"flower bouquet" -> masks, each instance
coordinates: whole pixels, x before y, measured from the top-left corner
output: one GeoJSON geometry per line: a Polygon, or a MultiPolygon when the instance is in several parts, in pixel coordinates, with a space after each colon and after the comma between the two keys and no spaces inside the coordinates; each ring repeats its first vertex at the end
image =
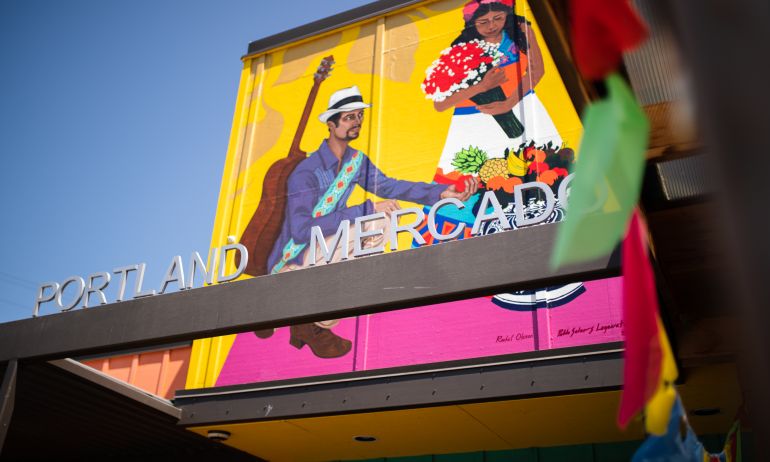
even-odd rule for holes
{"type": "MultiPolygon", "coordinates": [[[[442,51],[440,56],[426,71],[426,77],[421,86],[428,99],[439,102],[459,91],[480,83],[487,72],[500,64],[504,56],[498,49],[497,45],[481,40],[472,40],[466,43],[459,43],[442,51]]],[[[502,114],[494,115],[494,118],[509,138],[517,138],[523,133],[524,129],[521,123],[511,111],[502,114]]],[[[498,86],[469,98],[475,103],[481,105],[505,100],[506,96],[501,87],[498,86]]]]}

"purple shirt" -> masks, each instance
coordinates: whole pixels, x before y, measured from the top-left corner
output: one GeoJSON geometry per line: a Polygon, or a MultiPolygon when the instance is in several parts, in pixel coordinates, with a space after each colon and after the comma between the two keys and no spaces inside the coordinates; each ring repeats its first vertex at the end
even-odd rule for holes
{"type": "MultiPolygon", "coordinates": [[[[337,176],[340,166],[350,160],[352,155],[357,151],[348,146],[341,160],[339,162],[324,140],[318,150],[299,163],[288,179],[287,191],[288,195],[285,216],[280,235],[274,245],[268,261],[268,272],[272,269],[280,259],[284,248],[291,238],[297,244],[309,244],[311,227],[319,225],[325,236],[332,236],[337,231],[340,221],[348,219],[351,223],[358,217],[374,213],[373,202],[369,200],[354,206],[348,207],[347,202],[355,184],[360,185],[365,190],[383,198],[403,200],[431,206],[440,199],[440,195],[448,185],[432,184],[392,179],[386,176],[364,155],[360,168],[332,212],[322,217],[313,217],[312,212],[321,197],[327,190],[337,176]]],[[[301,252],[297,257],[287,263],[301,264],[305,252],[301,252]]]]}

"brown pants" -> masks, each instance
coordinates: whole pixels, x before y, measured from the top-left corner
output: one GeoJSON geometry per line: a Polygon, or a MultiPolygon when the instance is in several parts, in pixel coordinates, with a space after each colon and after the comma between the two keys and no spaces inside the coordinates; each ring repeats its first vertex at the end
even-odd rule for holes
{"type": "MultiPolygon", "coordinates": [[[[383,230],[382,234],[375,235],[362,240],[362,247],[366,249],[385,245],[389,241],[391,226],[391,220],[389,215],[384,219],[374,220],[365,222],[363,226],[364,231],[368,231],[383,230]]],[[[281,273],[310,267],[310,252],[306,248],[302,264],[288,264],[278,272],[281,273]]],[[[355,247],[355,243],[354,226],[352,224],[348,233],[348,258],[352,258],[352,254],[355,247]]],[[[321,328],[330,329],[339,324],[339,319],[324,321],[314,323],[321,328]]],[[[342,260],[342,245],[336,247],[331,259],[328,263],[337,263],[342,260]]],[[[328,264],[323,260],[323,256],[319,243],[316,250],[316,265],[323,265],[328,264]]],[[[327,248],[333,244],[333,236],[325,239],[327,248]]]]}

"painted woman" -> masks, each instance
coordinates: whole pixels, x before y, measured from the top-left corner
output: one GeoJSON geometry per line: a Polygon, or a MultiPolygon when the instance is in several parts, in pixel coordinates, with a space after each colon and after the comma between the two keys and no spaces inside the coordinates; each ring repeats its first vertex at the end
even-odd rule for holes
{"type": "Polygon", "coordinates": [[[501,64],[486,74],[480,83],[458,91],[445,99],[434,103],[435,109],[440,112],[453,109],[453,115],[438,167],[446,173],[453,171],[452,162],[459,151],[470,146],[483,150],[489,158],[503,158],[506,148],[518,148],[521,143],[533,141],[540,146],[550,141],[558,147],[563,142],[545,108],[536,95],[535,88],[544,74],[543,61],[538,43],[529,24],[523,17],[514,15],[514,0],[471,0],[463,8],[464,29],[451,45],[479,40],[498,45],[498,50],[505,55],[501,64]],[[511,112],[523,127],[523,132],[515,133],[513,138],[495,121],[494,116],[511,112]],[[496,87],[500,87],[505,95],[505,100],[479,105],[471,99],[496,87]]]}
{"type": "MultiPolygon", "coordinates": [[[[462,9],[464,28],[450,46],[463,45],[475,40],[493,44],[503,56],[497,65],[483,75],[480,81],[455,91],[450,90],[445,98],[434,99],[434,108],[440,112],[454,110],[434,180],[439,183],[453,183],[460,174],[478,174],[481,183],[488,191],[493,189],[513,227],[513,186],[522,182],[537,181],[548,184],[556,192],[574,158],[571,149],[562,149],[562,139],[551,118],[535,91],[545,72],[540,47],[529,22],[514,13],[514,0],[470,0],[462,9]],[[488,95],[494,91],[498,93],[497,101],[487,103],[488,95]]],[[[493,303],[511,310],[530,310],[545,306],[561,306],[586,291],[580,282],[562,286],[494,295],[493,303]]],[[[436,228],[449,235],[458,225],[465,224],[465,232],[462,237],[468,237],[484,190],[480,189],[478,194],[471,196],[463,209],[443,206],[436,215],[436,228]]],[[[529,190],[525,195],[525,215],[538,214],[545,199],[538,190],[529,190]]],[[[546,223],[561,220],[563,210],[560,205],[548,216],[546,223]]],[[[502,227],[495,221],[481,228],[483,234],[501,231],[502,227]]],[[[418,231],[430,240],[426,225],[418,231]]]]}

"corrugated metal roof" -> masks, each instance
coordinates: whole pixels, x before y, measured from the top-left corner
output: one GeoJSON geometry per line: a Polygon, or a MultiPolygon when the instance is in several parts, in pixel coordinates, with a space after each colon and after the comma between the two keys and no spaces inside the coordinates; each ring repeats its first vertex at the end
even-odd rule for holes
{"type": "Polygon", "coordinates": [[[666,27],[664,18],[659,3],[649,0],[634,0],[634,5],[647,24],[650,32],[648,39],[637,49],[624,55],[624,61],[631,85],[637,97],[642,105],[648,105],[681,99],[681,89],[677,87],[678,82],[676,65],[677,55],[675,43],[666,27]]]}

